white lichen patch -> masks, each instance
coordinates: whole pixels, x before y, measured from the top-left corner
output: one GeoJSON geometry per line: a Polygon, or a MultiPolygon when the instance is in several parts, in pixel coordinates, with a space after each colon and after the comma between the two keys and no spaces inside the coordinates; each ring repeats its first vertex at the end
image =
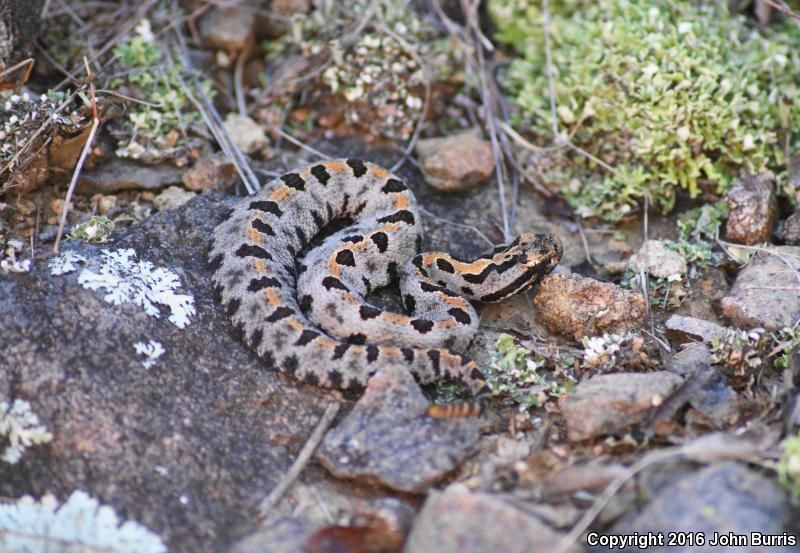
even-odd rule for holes
{"type": "Polygon", "coordinates": [[[589,337],[583,337],[583,344],[584,348],[583,355],[583,361],[586,366],[595,369],[605,370],[609,369],[615,365],[617,361],[617,354],[620,352],[628,337],[627,335],[611,334],[606,333],[601,336],[589,337]]]}
{"type": "Polygon", "coordinates": [[[169,321],[181,329],[189,324],[189,317],[195,313],[193,296],[175,293],[180,286],[179,276],[168,269],[153,266],[151,262],[137,259],[133,249],[120,249],[116,250],[102,250],[101,255],[103,261],[98,273],[85,268],[78,277],[78,282],[89,290],[106,290],[105,301],[117,305],[129,303],[142,307],[148,315],[156,318],[160,317],[159,305],[166,307],[170,312],[169,321]]]}
{"type": "Polygon", "coordinates": [[[30,259],[19,260],[13,259],[3,259],[0,263],[0,269],[7,273],[25,273],[29,272],[31,267],[31,263],[30,259]]]}
{"type": "Polygon", "coordinates": [[[134,348],[137,353],[144,356],[145,358],[142,362],[143,366],[148,369],[155,365],[158,359],[165,351],[161,343],[153,340],[151,340],[146,343],[142,342],[138,342],[134,344],[134,348]]]}
{"type": "Polygon", "coordinates": [[[46,443],[52,440],[52,435],[40,422],[36,414],[31,411],[31,406],[27,401],[20,399],[15,399],[12,405],[5,401],[0,401],[0,434],[8,443],[0,458],[6,463],[15,464],[20,460],[26,449],[34,445],[46,443]]]}
{"type": "Polygon", "coordinates": [[[50,274],[54,276],[59,276],[73,272],[78,269],[77,263],[86,263],[87,259],[82,255],[69,251],[65,251],[60,255],[49,260],[48,265],[50,269],[50,274]]]}
{"type": "Polygon", "coordinates": [[[26,273],[30,271],[31,267],[31,259],[19,259],[22,251],[23,245],[21,241],[12,239],[7,241],[5,249],[0,256],[0,270],[6,273],[12,272],[15,273],[26,273]]]}
{"type": "Polygon", "coordinates": [[[54,496],[47,494],[39,502],[28,496],[24,496],[14,503],[0,505],[0,550],[7,553],[84,552],[129,553],[164,553],[168,551],[159,536],[137,522],[120,520],[112,507],[103,505],[83,491],[75,491],[62,506],[54,496]]]}

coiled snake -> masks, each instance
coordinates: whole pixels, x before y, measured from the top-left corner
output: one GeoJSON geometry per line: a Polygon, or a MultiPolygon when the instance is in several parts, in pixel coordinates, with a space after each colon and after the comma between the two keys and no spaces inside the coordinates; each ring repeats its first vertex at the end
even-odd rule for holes
{"type": "MultiPolygon", "coordinates": [[[[470,302],[497,302],[530,288],[559,263],[563,249],[558,236],[525,234],[472,261],[462,261],[442,252],[417,253],[422,241],[416,199],[402,181],[379,166],[357,159],[322,161],[283,175],[237,205],[230,216],[214,230],[209,255],[215,285],[225,311],[250,347],[264,362],[311,384],[340,388],[363,387],[371,375],[387,364],[400,364],[408,368],[422,384],[444,377],[463,380],[480,400],[489,392],[484,377],[475,363],[460,356],[476,333],[480,317],[470,302]],[[369,292],[398,280],[406,315],[383,310],[364,300],[369,292]],[[327,237],[300,262],[296,258],[315,235],[332,221],[347,217],[353,224],[327,237]]],[[[428,412],[434,416],[454,416],[478,414],[482,402],[434,406],[428,412]]]]}

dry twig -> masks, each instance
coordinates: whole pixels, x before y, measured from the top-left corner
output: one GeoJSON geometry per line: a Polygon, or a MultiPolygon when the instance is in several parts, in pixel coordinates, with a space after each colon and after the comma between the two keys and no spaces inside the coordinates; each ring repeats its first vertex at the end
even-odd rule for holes
{"type": "Polygon", "coordinates": [[[189,86],[185,81],[182,76],[178,75],[187,98],[194,104],[207,127],[227,157],[233,164],[242,180],[249,194],[255,193],[261,186],[258,179],[241,151],[229,135],[218,112],[196,77],[195,70],[190,58],[183,34],[176,28],[175,33],[180,47],[182,64],[192,73],[193,88],[189,86]],[[199,100],[192,92],[192,88],[198,92],[199,100]]]}
{"type": "Polygon", "coordinates": [[[311,435],[301,450],[293,464],[278,484],[274,487],[270,493],[259,505],[259,520],[263,520],[269,516],[271,510],[275,507],[286,492],[300,475],[324,436],[328,428],[335,418],[340,408],[340,404],[334,401],[329,404],[311,435]]]}
{"type": "Polygon", "coordinates": [[[421,206],[418,208],[421,214],[431,219],[453,226],[466,229],[474,232],[491,246],[496,245],[491,240],[476,227],[469,225],[452,221],[434,214],[421,206]]]}
{"type": "Polygon", "coordinates": [[[55,243],[53,249],[53,254],[58,254],[60,242],[66,222],[71,200],[81,171],[92,145],[95,135],[100,123],[97,107],[94,86],[91,82],[92,75],[88,60],[84,57],[85,68],[90,81],[90,94],[92,106],[92,114],[93,118],[91,128],[73,173],[64,202],[55,243]]]}

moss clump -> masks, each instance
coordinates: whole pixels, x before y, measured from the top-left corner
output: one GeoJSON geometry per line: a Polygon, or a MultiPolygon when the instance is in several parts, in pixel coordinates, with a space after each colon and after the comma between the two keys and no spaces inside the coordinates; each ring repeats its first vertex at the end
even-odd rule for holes
{"type": "MultiPolygon", "coordinates": [[[[696,5],[685,2],[611,0],[600,3],[563,0],[550,9],[550,31],[559,132],[566,134],[577,145],[616,169],[612,174],[566,148],[544,162],[535,162],[550,182],[561,185],[580,216],[598,216],[614,221],[626,215],[645,195],[665,211],[673,207],[677,186],[696,196],[702,186],[721,193],[742,170],[756,173],[768,167],[779,173],[784,167],[783,147],[794,144],[800,105],[800,55],[795,47],[800,33],[791,23],[757,32],[743,18],[729,13],[723,3],[696,5]]],[[[520,55],[505,72],[505,81],[519,110],[518,125],[525,124],[546,143],[552,139],[545,45],[541,10],[537,2],[522,0],[491,0],[489,5],[500,30],[496,38],[516,48],[520,55]]]]}
{"type": "Polygon", "coordinates": [[[102,243],[109,242],[115,227],[114,222],[105,216],[99,215],[92,217],[87,221],[76,226],[67,234],[67,239],[72,240],[84,240],[88,242],[102,243]]]}
{"type": "MultiPolygon", "coordinates": [[[[119,157],[136,159],[152,163],[168,160],[180,165],[186,164],[187,137],[192,126],[201,124],[201,117],[187,95],[186,85],[180,76],[184,68],[178,61],[169,65],[165,64],[165,59],[155,41],[149,20],[145,19],[136,27],[135,34],[131,39],[116,46],[113,51],[118,60],[118,67],[123,76],[112,79],[108,85],[145,102],[130,103],[127,118],[122,124],[115,125],[112,132],[118,139],[119,147],[116,152],[119,157]]],[[[211,97],[210,82],[204,81],[200,84],[211,97]]]]}
{"type": "MultiPolygon", "coordinates": [[[[298,54],[315,64],[327,60],[318,78],[290,79],[294,84],[277,79],[281,86],[270,85],[276,93],[283,87],[291,94],[300,92],[298,85],[302,85],[303,102],[329,122],[320,125],[335,128],[340,120],[347,126],[376,137],[404,140],[410,137],[421,115],[424,103],[426,80],[432,85],[454,79],[459,67],[456,59],[459,54],[450,42],[438,39],[439,31],[415,9],[413,0],[398,0],[394,2],[380,2],[364,28],[354,36],[353,29],[361,23],[372,3],[367,0],[344,0],[339,2],[313,1],[314,8],[309,15],[291,19],[291,29],[277,41],[264,43],[270,66],[281,67],[298,54]]],[[[271,103],[287,101],[273,96],[271,103]]]]}
{"type": "Polygon", "coordinates": [[[518,345],[510,334],[500,334],[496,344],[497,350],[486,372],[487,383],[493,395],[507,398],[522,411],[539,407],[550,398],[556,398],[574,388],[574,381],[564,378],[556,380],[556,373],[565,378],[565,369],[547,375],[544,370],[560,366],[564,369],[571,366],[574,360],[568,355],[561,355],[557,353],[547,357],[518,345]]]}

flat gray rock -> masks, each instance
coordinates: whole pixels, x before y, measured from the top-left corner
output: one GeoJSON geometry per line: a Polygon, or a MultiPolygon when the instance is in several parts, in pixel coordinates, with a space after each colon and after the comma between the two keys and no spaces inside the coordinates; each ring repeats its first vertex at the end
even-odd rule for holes
{"type": "Polygon", "coordinates": [[[328,432],[317,454],[317,459],[337,477],[360,478],[376,482],[396,490],[407,492],[421,492],[456,468],[463,460],[478,450],[479,429],[477,421],[471,418],[435,419],[426,414],[428,403],[410,373],[404,367],[395,367],[373,376],[368,383],[365,393],[348,416],[335,428],[328,432]]]}
{"type": "Polygon", "coordinates": [[[566,422],[569,441],[579,441],[624,430],[637,423],[645,422],[647,417],[683,382],[682,378],[669,371],[658,371],[647,373],[625,373],[598,375],[579,383],[560,407],[566,422]]]}
{"type": "MultiPolygon", "coordinates": [[[[519,507],[504,496],[482,492],[472,492],[464,485],[457,484],[429,496],[408,538],[405,553],[530,553],[556,551],[562,535],[519,507]]],[[[567,552],[575,552],[578,548],[569,548],[567,552]]]]}
{"type": "Polygon", "coordinates": [[[756,253],[746,266],[740,271],[728,295],[722,299],[721,306],[725,316],[729,317],[735,325],[743,328],[762,327],[770,331],[776,331],[795,322],[800,316],[800,295],[798,291],[800,280],[798,276],[800,269],[800,247],[790,246],[776,246],[756,253]]]}
{"type": "Polygon", "coordinates": [[[18,465],[0,464],[0,494],[9,498],[53,492],[62,499],[79,488],[159,534],[172,552],[218,551],[256,522],[256,507],[289,468],[332,396],[277,374],[245,349],[213,297],[209,273],[205,267],[206,241],[211,229],[228,213],[225,205],[201,196],[174,210],[162,212],[131,228],[118,233],[114,242],[98,246],[81,243],[65,243],[62,249],[87,258],[73,273],[53,275],[46,259],[35,260],[31,273],[0,275],[0,400],[24,398],[53,436],[51,443],[28,450],[18,465]],[[103,299],[114,290],[86,290],[78,281],[84,268],[99,275],[102,250],[113,251],[132,248],[138,260],[174,272],[180,285],[176,292],[193,297],[195,312],[182,329],[169,321],[170,310],[157,303],[158,319],[132,303],[112,304],[103,299]],[[147,357],[136,352],[135,343],[159,342],[165,352],[146,368],[147,357]]]}
{"type": "Polygon", "coordinates": [[[725,328],[713,322],[697,318],[678,315],[672,315],[666,320],[664,324],[666,328],[671,334],[681,338],[689,337],[692,338],[699,338],[705,342],[709,343],[714,337],[723,333],[725,328]]]}
{"type": "Polygon", "coordinates": [[[738,422],[741,412],[739,405],[739,396],[730,385],[728,379],[723,374],[714,379],[692,395],[689,399],[690,405],[701,414],[712,427],[719,429],[729,428],[738,422]]]}
{"type": "Polygon", "coordinates": [[[688,269],[686,259],[676,252],[668,249],[662,240],[648,240],[642,246],[638,253],[632,257],[629,262],[631,268],[638,272],[643,271],[655,277],[662,278],[667,278],[674,275],[685,275],[688,269]]]}
{"type": "Polygon", "coordinates": [[[666,364],[666,368],[685,378],[686,377],[713,365],[713,356],[708,346],[703,343],[696,342],[687,345],[683,349],[672,356],[666,364]]]}
{"type": "MultiPolygon", "coordinates": [[[[791,525],[798,519],[798,513],[791,507],[787,493],[773,480],[736,462],[724,462],[713,465],[681,478],[665,487],[632,519],[621,523],[608,533],[661,532],[665,535],[665,546],[650,547],[646,550],[653,553],[679,552],[688,553],[711,551],[727,553],[738,552],[788,553],[798,551],[797,546],[776,545],[767,547],[751,545],[750,532],[780,536],[797,535],[791,525]],[[666,546],[666,537],[668,532],[701,533],[706,541],[704,546],[694,545],[666,546]],[[748,546],[708,546],[715,533],[726,536],[730,533],[748,538],[748,546]]],[[[632,547],[622,550],[628,552],[639,551],[632,547]]]]}

